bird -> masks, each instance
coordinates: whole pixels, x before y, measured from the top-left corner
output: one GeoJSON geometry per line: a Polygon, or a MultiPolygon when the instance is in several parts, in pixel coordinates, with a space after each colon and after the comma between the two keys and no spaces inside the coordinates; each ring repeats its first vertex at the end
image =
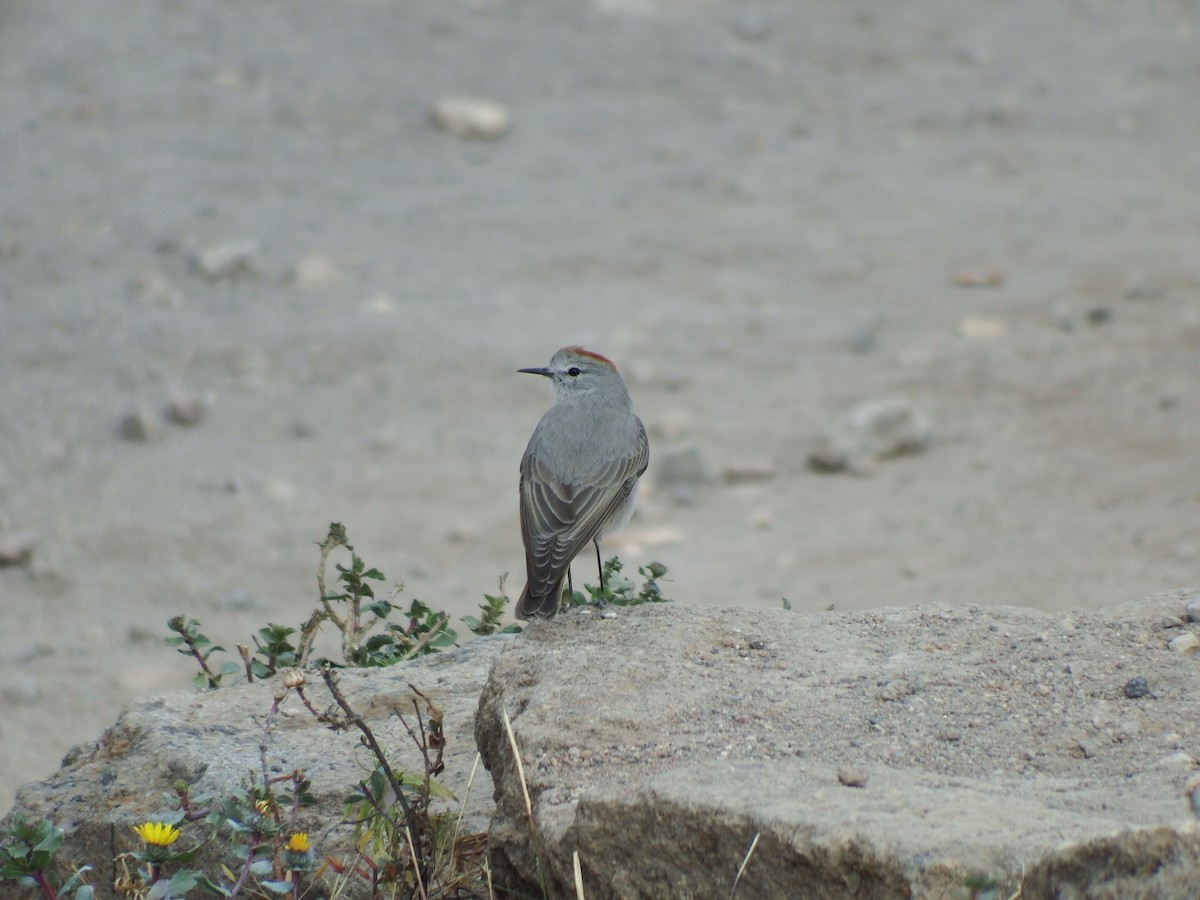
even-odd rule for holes
{"type": "Polygon", "coordinates": [[[517,618],[552,617],[559,611],[564,580],[569,578],[571,563],[589,542],[594,543],[600,566],[600,538],[627,522],[635,508],[639,482],[649,463],[649,443],[644,425],[635,413],[627,387],[611,359],[577,345],[558,349],[546,367],[520,368],[518,372],[545,376],[553,382],[555,399],[534,430],[520,463],[520,519],[526,559],[527,582],[516,607],[517,618]]]}

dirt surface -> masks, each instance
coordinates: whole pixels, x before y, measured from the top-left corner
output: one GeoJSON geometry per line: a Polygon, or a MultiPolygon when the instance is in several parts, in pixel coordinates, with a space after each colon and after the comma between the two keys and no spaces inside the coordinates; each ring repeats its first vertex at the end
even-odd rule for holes
{"type": "Polygon", "coordinates": [[[917,7],[837,2],[686,3],[622,0],[575,4],[115,0],[88,12],[65,0],[13,0],[0,8],[0,542],[37,535],[29,561],[0,569],[0,808],[20,782],[49,775],[69,745],[98,733],[128,700],[185,685],[193,672],[160,643],[167,617],[186,611],[229,647],[269,620],[296,624],[313,606],[316,541],[339,519],[365,557],[425,602],[466,614],[504,571],[523,577],[516,507],[516,463],[549,392],[515,368],[543,364],[560,345],[582,342],[619,363],[652,437],[652,469],[674,443],[693,444],[715,478],[684,493],[648,484],[637,519],[607,549],[670,566],[669,594],[688,603],[851,609],[920,602],[1084,608],[1200,582],[1200,487],[1194,456],[1200,441],[1200,218],[1193,189],[1200,160],[1200,10],[1188,2],[930,3],[917,7]],[[809,471],[806,455],[824,429],[855,402],[901,395],[934,424],[932,445],[863,477],[809,471]],[[433,102],[466,93],[507,104],[510,128],[494,141],[463,140],[430,123],[433,102]],[[207,252],[243,242],[250,251],[226,272],[207,252]],[[173,398],[183,419],[205,411],[191,426],[163,417],[173,398]],[[724,481],[727,466],[761,480],[724,481]]]}
{"type": "Polygon", "coordinates": [[[761,833],[767,853],[748,868],[742,888],[751,897],[975,897],[964,885],[971,873],[985,876],[995,897],[1195,897],[1200,895],[1200,846],[1188,794],[1199,784],[1200,708],[1195,689],[1197,625],[1181,621],[1200,605],[1200,593],[1177,591],[1098,610],[1047,613],[1026,608],[921,606],[829,613],[658,605],[606,612],[572,611],[555,622],[537,624],[499,655],[484,688],[476,721],[476,742],[496,786],[496,811],[488,839],[496,879],[534,892],[546,872],[555,898],[573,896],[573,853],[583,862],[589,897],[724,897],[753,834],[761,833]],[[1184,849],[1169,865],[1160,837],[1184,849]],[[580,703],[581,690],[590,698],[603,691],[603,703],[580,703]],[[509,730],[524,759],[517,769],[509,730]]]}

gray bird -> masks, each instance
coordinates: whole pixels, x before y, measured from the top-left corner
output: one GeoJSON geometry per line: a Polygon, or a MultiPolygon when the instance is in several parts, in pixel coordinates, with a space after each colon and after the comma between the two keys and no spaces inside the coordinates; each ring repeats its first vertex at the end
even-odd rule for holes
{"type": "Polygon", "coordinates": [[[649,448],[645,428],[635,413],[623,379],[610,359],[577,346],[566,347],[556,352],[546,367],[526,368],[517,371],[550,377],[555,387],[555,401],[536,426],[520,464],[520,516],[526,556],[527,583],[516,607],[517,618],[553,617],[559,609],[564,580],[568,578],[571,563],[589,542],[594,543],[600,565],[599,538],[624,524],[634,512],[640,477],[648,466],[649,448]]]}

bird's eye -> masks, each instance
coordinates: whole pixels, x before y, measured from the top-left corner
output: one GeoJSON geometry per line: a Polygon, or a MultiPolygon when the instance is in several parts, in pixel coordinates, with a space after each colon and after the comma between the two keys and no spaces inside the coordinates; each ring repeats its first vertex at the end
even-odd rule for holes
{"type": "Polygon", "coordinates": [[[577,367],[572,367],[567,370],[567,374],[572,377],[576,377],[581,374],[581,369],[577,367]]]}

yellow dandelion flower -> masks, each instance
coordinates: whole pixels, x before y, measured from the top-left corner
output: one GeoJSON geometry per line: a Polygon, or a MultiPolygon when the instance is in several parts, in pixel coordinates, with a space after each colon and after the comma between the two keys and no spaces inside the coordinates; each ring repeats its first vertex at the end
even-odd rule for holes
{"type": "Polygon", "coordinates": [[[270,811],[270,802],[264,799],[257,800],[254,805],[258,813],[264,816],[268,815],[270,811]]]}
{"type": "Polygon", "coordinates": [[[302,832],[291,835],[285,848],[289,851],[299,853],[305,853],[309,851],[310,847],[310,842],[307,833],[302,832]]]}
{"type": "Polygon", "coordinates": [[[178,839],[180,832],[177,827],[159,822],[146,822],[133,828],[135,832],[147,845],[157,847],[168,847],[178,839]]]}

